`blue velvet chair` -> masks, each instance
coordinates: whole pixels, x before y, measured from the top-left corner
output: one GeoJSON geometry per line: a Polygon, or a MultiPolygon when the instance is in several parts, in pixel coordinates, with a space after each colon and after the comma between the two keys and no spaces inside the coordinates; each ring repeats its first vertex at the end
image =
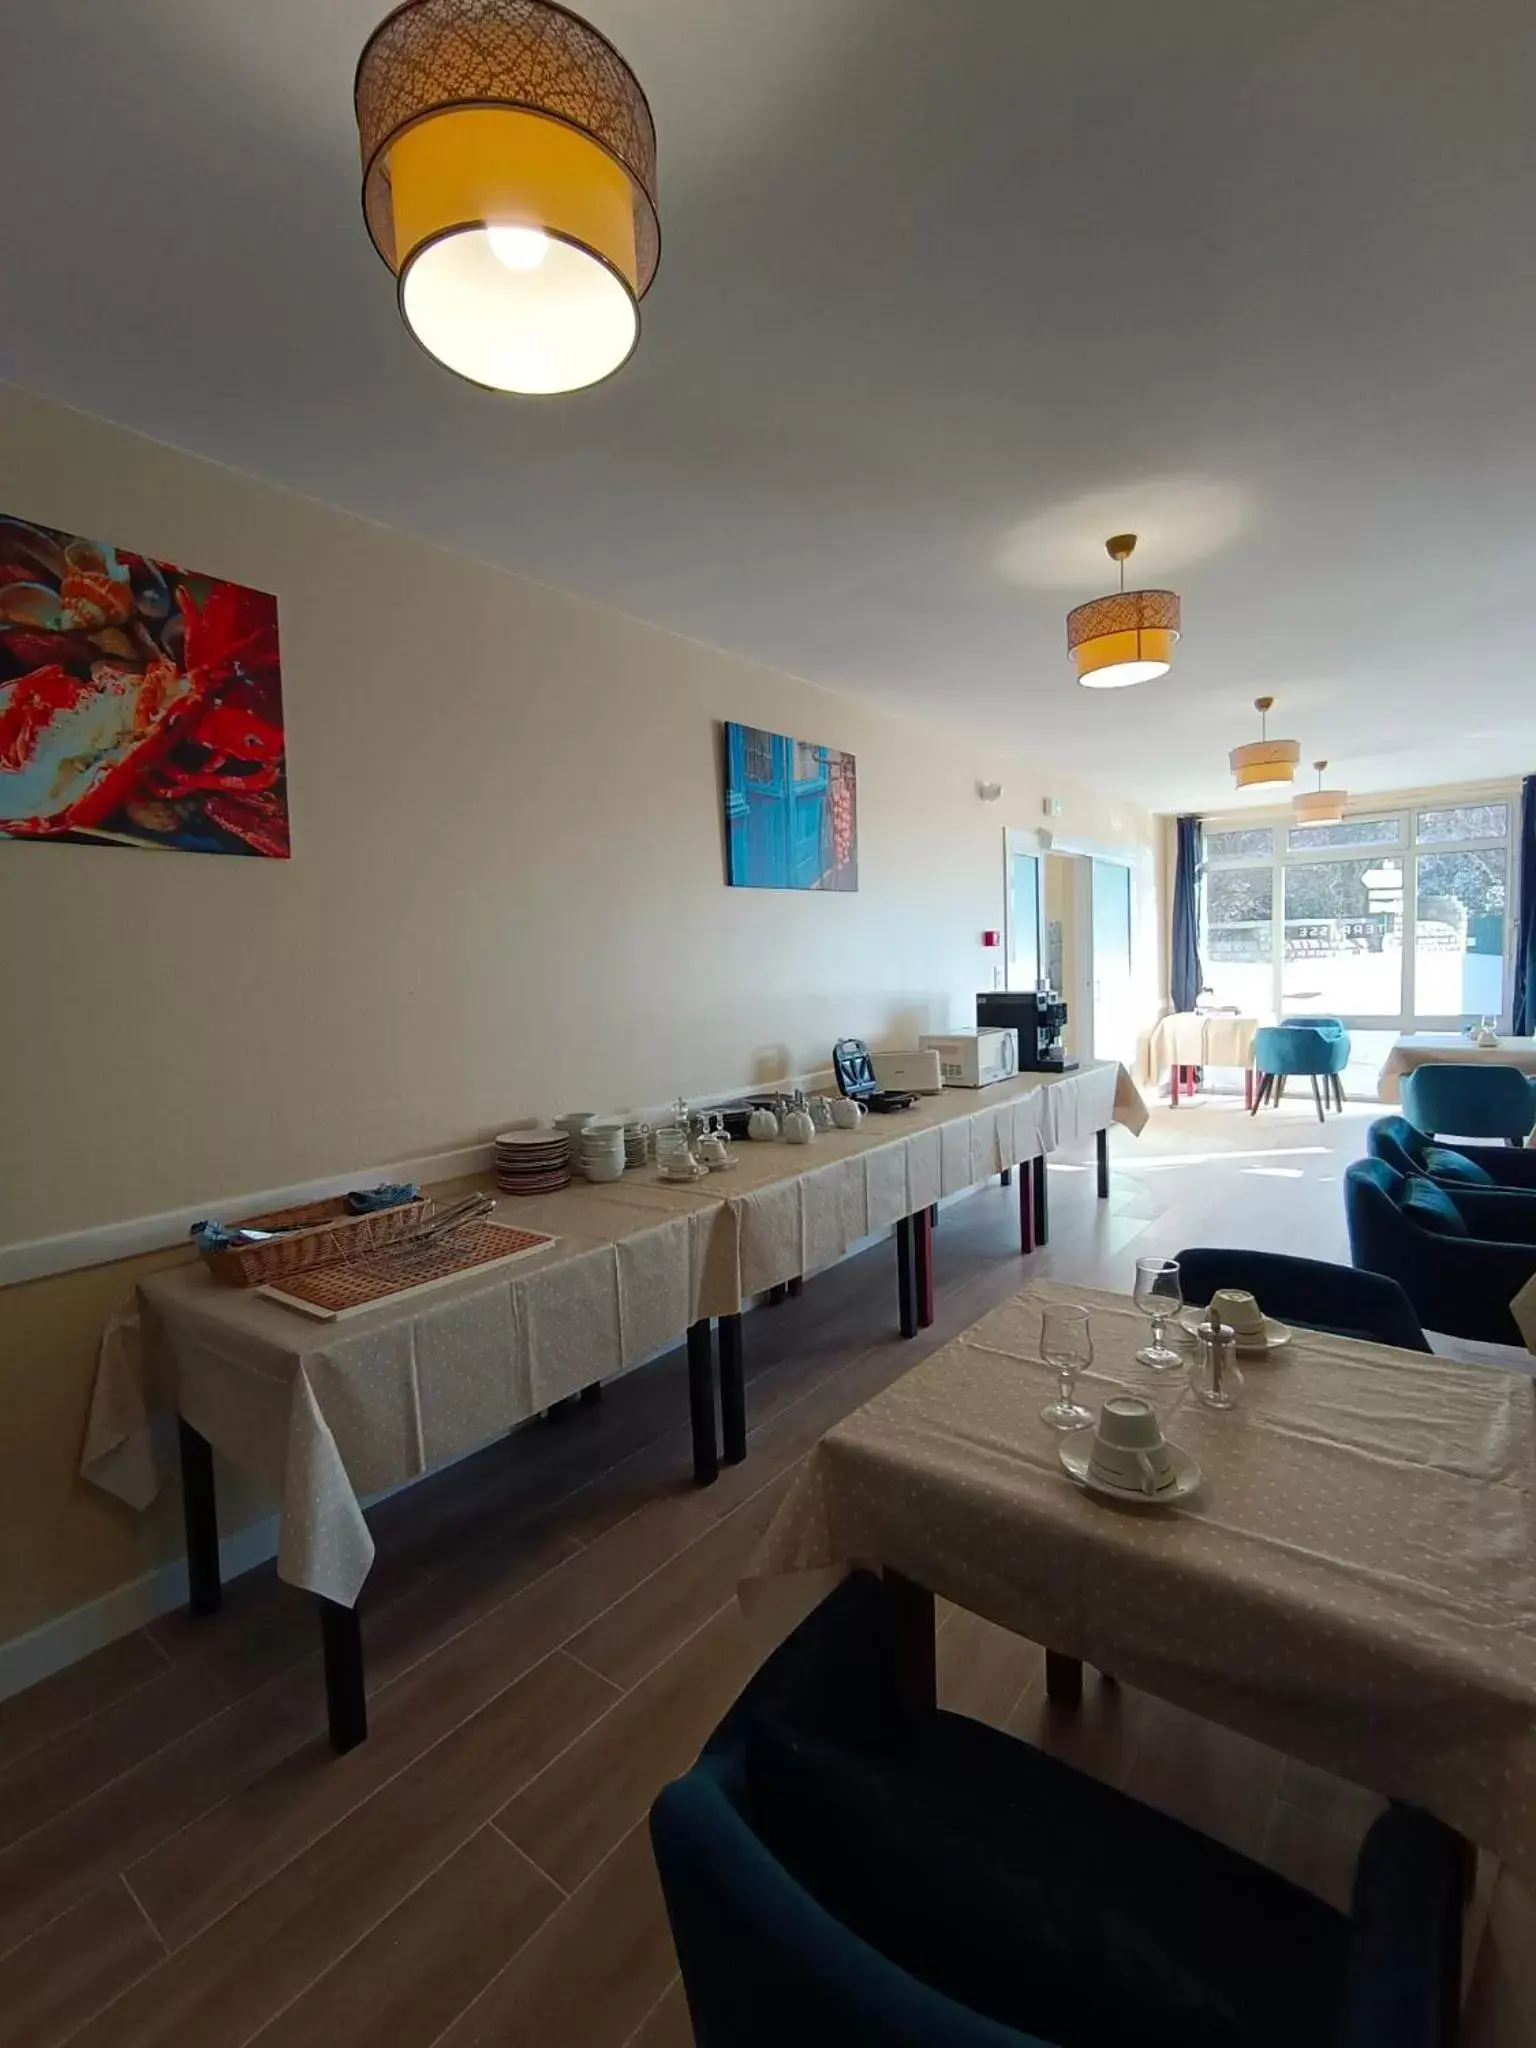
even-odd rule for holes
{"type": "Polygon", "coordinates": [[[1375,1120],[1367,1130],[1367,1150],[1370,1157],[1382,1159],[1406,1176],[1418,1174],[1452,1185],[1487,1186],[1536,1193],[1536,1149],[1469,1145],[1441,1146],[1402,1116],[1390,1116],[1375,1120]]]}
{"type": "Polygon", "coordinates": [[[1455,1188],[1425,1178],[1404,1176],[1380,1157],[1352,1162],[1345,1170],[1344,1196],[1352,1260],[1357,1267],[1398,1280],[1424,1328],[1480,1341],[1522,1346],[1524,1340],[1508,1306],[1536,1271],[1536,1204],[1516,1191],[1455,1188]]]}
{"type": "Polygon", "coordinates": [[[1455,2036],[1465,1844],[1440,1822],[1393,1807],[1365,1838],[1348,1917],[1220,1844],[1023,1743],[965,1717],[902,1705],[900,1649],[881,1582],[856,1572],[813,1613],[763,1667],[686,1776],[664,1789],[651,1810],[651,1833],[698,2048],[1042,2048],[1069,2038],[1073,2048],[1303,2048],[1449,2048],[1455,2036]]]}
{"type": "Polygon", "coordinates": [[[1262,1251],[1199,1247],[1178,1253],[1184,1301],[1205,1306],[1220,1287],[1236,1287],[1251,1291],[1265,1312],[1283,1322],[1412,1350],[1431,1350],[1408,1298],[1395,1280],[1347,1266],[1262,1251]]]}
{"type": "Polygon", "coordinates": [[[1344,1100],[1340,1076],[1348,1063],[1351,1049],[1349,1036],[1337,1019],[1325,1019],[1317,1021],[1291,1020],[1283,1025],[1262,1027],[1255,1033],[1253,1061],[1260,1078],[1252,1114],[1267,1100],[1279,1101],[1283,1096],[1286,1080],[1293,1075],[1309,1076],[1319,1120],[1325,1120],[1324,1095],[1342,1112],[1344,1100]]]}
{"type": "Polygon", "coordinates": [[[1503,1138],[1511,1145],[1522,1145],[1536,1123],[1536,1086],[1520,1069],[1505,1066],[1432,1061],[1405,1074],[1401,1090],[1404,1113],[1410,1123],[1429,1136],[1442,1132],[1465,1137],[1503,1138]]]}

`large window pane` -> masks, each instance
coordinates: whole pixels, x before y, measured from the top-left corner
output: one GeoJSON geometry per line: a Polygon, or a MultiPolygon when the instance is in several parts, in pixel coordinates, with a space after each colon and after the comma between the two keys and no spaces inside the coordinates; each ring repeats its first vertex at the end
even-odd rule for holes
{"type": "Polygon", "coordinates": [[[1235,858],[1270,860],[1274,851],[1274,832],[1271,826],[1212,831],[1206,828],[1202,833],[1203,854],[1207,860],[1235,858]]]}
{"type": "Polygon", "coordinates": [[[1499,1016],[1504,1004],[1504,933],[1507,887],[1507,855],[1503,847],[1486,851],[1449,851],[1417,856],[1416,870],[1415,1015],[1422,1018],[1499,1016]]]}
{"type": "Polygon", "coordinates": [[[1443,844],[1508,837],[1508,805],[1501,803],[1490,803],[1421,810],[1417,818],[1417,838],[1420,844],[1443,844]]]}
{"type": "Polygon", "coordinates": [[[1358,846],[1394,846],[1400,843],[1401,821],[1395,817],[1380,818],[1353,818],[1326,824],[1296,826],[1288,830],[1288,846],[1291,851],[1300,851],[1358,846]]]}
{"type": "Polygon", "coordinates": [[[1245,1015],[1269,1016],[1273,1013],[1272,926],[1273,869],[1266,866],[1208,869],[1204,875],[1201,896],[1201,959],[1206,984],[1216,1005],[1232,1005],[1245,1015]]]}
{"type": "Polygon", "coordinates": [[[1294,863],[1284,870],[1284,949],[1282,1005],[1286,1014],[1313,1011],[1331,1014],[1398,1016],[1402,1007],[1403,864],[1400,857],[1379,855],[1357,859],[1294,863]]]}

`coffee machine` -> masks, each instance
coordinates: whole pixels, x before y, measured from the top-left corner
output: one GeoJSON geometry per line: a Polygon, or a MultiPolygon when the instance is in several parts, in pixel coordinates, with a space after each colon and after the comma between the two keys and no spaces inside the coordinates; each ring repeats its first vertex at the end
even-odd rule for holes
{"type": "Polygon", "coordinates": [[[977,1026],[1015,1028],[1018,1036],[1018,1070],[1062,1073],[1075,1069],[1080,1062],[1066,1050],[1063,1040],[1068,1014],[1067,1003],[1045,984],[1032,991],[979,991],[976,1000],[977,1026]]]}

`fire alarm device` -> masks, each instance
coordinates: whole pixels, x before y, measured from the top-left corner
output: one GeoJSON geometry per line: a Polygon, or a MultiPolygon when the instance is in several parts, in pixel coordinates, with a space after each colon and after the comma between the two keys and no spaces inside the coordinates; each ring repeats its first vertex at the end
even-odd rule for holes
{"type": "Polygon", "coordinates": [[[1001,944],[1001,932],[992,928],[982,933],[982,945],[987,948],[995,948],[1001,944]]]}

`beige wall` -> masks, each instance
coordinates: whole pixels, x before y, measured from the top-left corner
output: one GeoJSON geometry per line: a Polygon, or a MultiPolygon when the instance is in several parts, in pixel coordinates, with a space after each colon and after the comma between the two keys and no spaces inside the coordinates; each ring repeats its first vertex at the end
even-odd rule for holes
{"type": "MultiPolygon", "coordinates": [[[[971,1018],[970,995],[992,979],[980,932],[1003,923],[1003,827],[1039,818],[1042,771],[933,726],[918,726],[385,530],[2,387],[3,510],[239,579],[279,595],[295,856],[289,863],[0,842],[0,1068],[6,1083],[0,1245],[447,1149],[560,1105],[648,1103],[825,1063],[833,1039],[851,1031],[888,1044],[971,1018]],[[727,889],[723,877],[718,721],[732,717],[850,749],[858,756],[861,889],[852,897],[727,889]],[[1002,802],[979,802],[978,777],[1005,784],[1002,802]]],[[[70,1482],[101,1310],[134,1276],[127,1266],[0,1293],[1,1489],[26,1505],[32,1578],[0,1586],[0,1638],[143,1569],[142,1531],[70,1482]]],[[[1149,898],[1154,866],[1150,820],[1051,777],[1065,833],[1147,848],[1140,872],[1149,898]]]]}

